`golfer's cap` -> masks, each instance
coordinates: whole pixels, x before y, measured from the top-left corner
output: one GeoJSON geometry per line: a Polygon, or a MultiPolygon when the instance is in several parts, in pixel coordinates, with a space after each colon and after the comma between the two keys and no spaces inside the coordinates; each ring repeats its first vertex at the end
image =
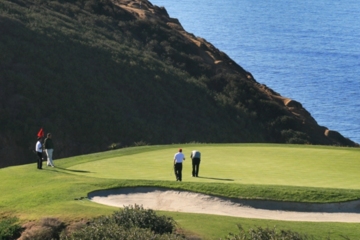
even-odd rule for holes
{"type": "Polygon", "coordinates": [[[179,148],[179,152],[182,152],[182,150],[183,149],[179,148]]]}

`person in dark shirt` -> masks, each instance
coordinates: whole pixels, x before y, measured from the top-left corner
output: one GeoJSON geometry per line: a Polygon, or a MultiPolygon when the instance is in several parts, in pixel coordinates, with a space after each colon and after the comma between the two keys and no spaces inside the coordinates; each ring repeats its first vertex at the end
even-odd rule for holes
{"type": "Polygon", "coordinates": [[[54,147],[52,139],[52,136],[50,132],[49,134],[48,132],[47,137],[44,142],[45,150],[47,157],[47,166],[49,166],[54,167],[53,158],[53,151],[54,147]]]}
{"type": "Polygon", "coordinates": [[[198,177],[200,161],[201,157],[201,153],[199,151],[195,150],[194,149],[191,153],[190,157],[192,160],[192,177],[198,177]]]}

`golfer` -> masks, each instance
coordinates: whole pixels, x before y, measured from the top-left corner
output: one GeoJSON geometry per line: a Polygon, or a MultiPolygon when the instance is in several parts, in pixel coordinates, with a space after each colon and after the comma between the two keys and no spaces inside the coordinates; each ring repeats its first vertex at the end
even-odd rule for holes
{"type": "Polygon", "coordinates": [[[183,153],[181,147],[178,152],[174,155],[174,169],[177,182],[178,181],[182,181],[182,163],[185,159],[185,157],[183,153]]]}
{"type": "Polygon", "coordinates": [[[201,153],[197,150],[193,150],[191,153],[190,157],[192,160],[192,177],[198,177],[200,161],[201,157],[201,153]]]}
{"type": "Polygon", "coordinates": [[[43,154],[42,137],[38,137],[37,140],[38,140],[35,146],[35,150],[38,158],[37,161],[37,167],[38,169],[42,169],[43,154]]]}
{"type": "Polygon", "coordinates": [[[53,158],[53,151],[54,145],[52,140],[52,136],[51,133],[48,133],[44,143],[45,147],[45,151],[47,156],[47,166],[49,166],[54,167],[53,158]]]}

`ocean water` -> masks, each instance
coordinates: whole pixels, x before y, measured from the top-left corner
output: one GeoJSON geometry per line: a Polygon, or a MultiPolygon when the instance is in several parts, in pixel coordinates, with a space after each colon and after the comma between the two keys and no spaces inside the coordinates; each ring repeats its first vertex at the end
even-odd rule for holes
{"type": "Polygon", "coordinates": [[[185,30],[212,43],[215,47],[224,52],[246,70],[252,73],[257,81],[268,86],[283,96],[299,101],[311,114],[320,125],[339,132],[346,137],[360,144],[360,2],[356,0],[335,0],[331,1],[323,0],[314,1],[310,0],[299,1],[291,0],[256,0],[196,0],[149,0],[154,5],[165,7],[171,17],[179,19],[185,30]]]}

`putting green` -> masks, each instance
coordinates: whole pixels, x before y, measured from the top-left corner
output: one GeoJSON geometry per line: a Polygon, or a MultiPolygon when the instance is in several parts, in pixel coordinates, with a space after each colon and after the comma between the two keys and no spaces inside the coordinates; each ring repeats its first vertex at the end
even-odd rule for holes
{"type": "MultiPolygon", "coordinates": [[[[265,144],[194,144],[181,146],[186,159],[183,165],[183,182],[218,182],[244,184],[279,185],[315,187],[351,189],[360,189],[360,149],[348,148],[317,146],[265,144]],[[202,155],[199,178],[191,178],[192,169],[191,165],[190,152],[195,149],[201,151],[202,155]]],[[[162,146],[164,147],[150,146],[146,150],[128,154],[111,155],[111,157],[72,166],[67,169],[72,169],[74,174],[99,178],[124,179],[169,180],[175,180],[173,172],[173,157],[179,146],[162,146]]]]}

